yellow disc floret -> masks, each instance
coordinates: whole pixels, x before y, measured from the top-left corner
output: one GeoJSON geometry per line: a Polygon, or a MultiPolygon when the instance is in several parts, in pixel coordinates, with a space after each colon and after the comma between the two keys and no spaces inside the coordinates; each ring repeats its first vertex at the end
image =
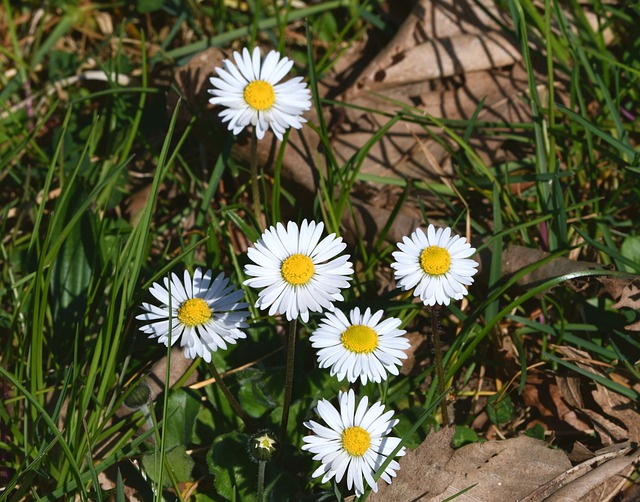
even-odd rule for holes
{"type": "Polygon", "coordinates": [[[256,80],[251,82],[245,87],[243,95],[246,102],[253,109],[260,111],[266,110],[272,107],[275,102],[275,92],[273,87],[269,82],[262,80],[256,80]]]}
{"type": "Polygon", "coordinates": [[[364,325],[352,325],[341,334],[341,341],[344,347],[348,350],[355,353],[363,353],[367,354],[372,352],[378,347],[378,334],[371,327],[364,325]]]}
{"type": "Polygon", "coordinates": [[[212,314],[209,306],[206,301],[200,298],[191,298],[182,303],[178,309],[178,313],[177,316],[179,321],[183,324],[190,327],[201,325],[207,322],[210,318],[212,314]]]}
{"type": "Polygon", "coordinates": [[[349,427],[344,430],[341,435],[342,445],[349,455],[360,457],[365,454],[371,445],[371,437],[368,431],[359,426],[352,426],[354,427],[349,427]]]}
{"type": "Polygon", "coordinates": [[[430,275],[441,275],[446,273],[450,270],[451,258],[450,254],[447,249],[437,246],[429,246],[423,250],[420,256],[420,266],[424,272],[430,275]]]}
{"type": "Polygon", "coordinates": [[[315,268],[313,262],[309,256],[302,254],[294,254],[283,260],[281,267],[281,274],[283,279],[288,283],[295,286],[303,285],[309,282],[315,272],[315,268]]]}

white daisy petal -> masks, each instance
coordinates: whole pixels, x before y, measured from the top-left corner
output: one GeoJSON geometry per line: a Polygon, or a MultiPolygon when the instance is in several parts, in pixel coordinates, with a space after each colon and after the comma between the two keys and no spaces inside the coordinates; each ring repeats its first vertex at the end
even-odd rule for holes
{"type": "MultiPolygon", "coordinates": [[[[333,302],[342,300],[341,288],[348,287],[353,268],[346,255],[336,257],[336,253],[317,253],[316,246],[324,227],[323,223],[308,222],[304,220],[299,228],[295,222],[289,222],[286,227],[281,223],[266,230],[258,241],[248,251],[247,256],[254,263],[245,265],[245,274],[251,277],[244,281],[245,285],[256,288],[264,288],[259,293],[256,306],[262,310],[268,310],[269,315],[282,314],[290,321],[300,316],[304,323],[308,321],[310,312],[320,312],[333,309],[333,302]]],[[[344,249],[341,238],[332,235],[322,240],[330,243],[337,241],[332,247],[337,250],[344,249]]]]}
{"type": "Polygon", "coordinates": [[[203,357],[207,363],[211,361],[211,351],[226,349],[227,344],[235,344],[237,339],[247,337],[240,329],[248,326],[244,321],[249,317],[248,304],[240,301],[244,293],[228,285],[229,281],[222,272],[212,281],[212,271],[208,270],[203,274],[201,268],[196,268],[192,278],[188,271],[184,271],[183,282],[173,272],[169,278],[164,279],[165,288],[155,282],[150,289],[151,294],[161,302],[160,306],[142,303],[143,313],[135,317],[142,321],[159,321],[144,325],[138,328],[151,338],[157,338],[158,342],[167,345],[171,334],[171,346],[179,340],[187,358],[203,357]]]}
{"type": "Polygon", "coordinates": [[[364,385],[369,380],[379,382],[387,379],[387,373],[398,374],[397,366],[402,366],[402,360],[408,356],[401,351],[409,349],[410,344],[405,335],[406,331],[397,329],[401,323],[400,319],[392,318],[381,321],[383,314],[382,310],[372,313],[368,307],[363,314],[357,306],[346,315],[338,309],[333,313],[327,313],[309,339],[313,348],[317,349],[318,364],[322,368],[330,368],[331,373],[341,380],[345,378],[352,383],[360,379],[364,385]]]}
{"type": "Polygon", "coordinates": [[[449,305],[450,301],[462,299],[468,292],[466,286],[472,285],[478,264],[469,257],[476,251],[466,240],[457,235],[453,235],[449,227],[437,229],[430,223],[426,235],[422,229],[418,229],[409,237],[405,236],[398,244],[399,251],[392,253],[394,261],[391,266],[395,271],[395,277],[398,287],[404,291],[414,289],[413,294],[421,299],[424,304],[429,306],[440,305],[449,305]]]}
{"type": "MultiPolygon", "coordinates": [[[[333,478],[339,483],[345,475],[348,489],[354,489],[357,496],[363,495],[365,490],[364,480],[376,492],[377,484],[373,477],[378,468],[401,442],[399,438],[387,436],[397,421],[392,419],[393,410],[383,414],[384,406],[380,403],[375,403],[368,409],[368,399],[363,398],[357,406],[354,391],[349,389],[348,393],[340,392],[338,398],[340,410],[336,409],[329,401],[323,399],[317,405],[316,412],[328,427],[313,421],[304,422],[304,426],[311,430],[314,435],[304,436],[302,450],[312,452],[314,460],[319,460],[322,464],[312,474],[313,478],[322,477],[323,484],[333,478]]],[[[396,461],[392,461],[380,477],[390,484],[400,466],[396,461]]],[[[406,452],[404,446],[396,455],[403,456],[406,452]]]]}
{"type": "Polygon", "coordinates": [[[209,99],[210,104],[226,107],[219,115],[230,131],[237,135],[248,125],[254,125],[257,139],[263,139],[270,128],[280,142],[289,126],[298,129],[307,121],[300,115],[311,108],[310,91],[300,77],[295,77],[285,82],[279,83],[293,67],[293,61],[281,56],[277,51],[270,51],[262,62],[259,48],[255,47],[252,53],[245,47],[241,53],[234,52],[233,57],[234,61],[223,60],[223,68],[216,68],[217,76],[209,79],[213,88],[207,91],[215,97],[209,99]]]}

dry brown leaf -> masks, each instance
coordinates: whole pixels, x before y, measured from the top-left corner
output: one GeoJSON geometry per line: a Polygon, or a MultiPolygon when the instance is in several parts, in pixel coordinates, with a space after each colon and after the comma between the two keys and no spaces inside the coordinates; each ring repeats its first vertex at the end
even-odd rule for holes
{"type": "Polygon", "coordinates": [[[410,347],[405,352],[407,355],[407,359],[402,360],[402,366],[399,372],[405,375],[410,374],[415,364],[415,353],[418,348],[425,342],[425,338],[423,334],[415,332],[410,332],[405,335],[410,343],[410,347]]]}
{"type": "MultiPolygon", "coordinates": [[[[635,404],[632,400],[618,393],[611,391],[599,383],[594,381],[595,389],[591,391],[591,396],[601,410],[585,408],[580,410],[589,417],[603,444],[608,445],[627,440],[634,441],[640,441],[640,417],[635,404]]],[[[556,346],[555,350],[573,364],[593,374],[607,378],[606,374],[600,369],[601,365],[592,359],[588,352],[566,346],[556,346]]]]}
{"type": "Polygon", "coordinates": [[[416,500],[427,500],[441,493],[449,486],[451,474],[444,468],[454,454],[450,444],[455,431],[454,427],[446,427],[435,432],[431,432],[423,442],[414,450],[407,453],[400,461],[401,469],[391,485],[387,485],[384,481],[378,483],[378,492],[370,494],[368,502],[383,502],[393,500],[403,501],[416,500]]]}
{"type": "MultiPolygon", "coordinates": [[[[463,35],[480,35],[488,31],[495,33],[498,26],[493,18],[499,19],[501,15],[494,2],[486,1],[481,2],[448,0],[421,0],[414,8],[412,13],[403,24],[394,37],[387,45],[368,65],[357,82],[356,89],[371,89],[377,86],[389,87],[393,79],[389,78],[387,72],[391,69],[393,73],[400,73],[392,68],[396,63],[403,64],[407,61],[406,53],[418,48],[423,44],[436,40],[447,40],[463,35]]],[[[434,69],[438,69],[438,58],[428,59],[425,66],[434,69]]],[[[418,81],[409,74],[409,81],[418,81]]]]}
{"type": "Polygon", "coordinates": [[[526,404],[536,409],[542,417],[538,420],[543,423],[547,429],[559,433],[572,433],[571,429],[585,433],[591,433],[593,430],[590,424],[581,419],[576,412],[582,410],[582,398],[580,394],[579,381],[578,377],[561,377],[541,372],[531,371],[527,373],[527,378],[522,397],[526,404]]]}
{"type": "Polygon", "coordinates": [[[621,492],[627,483],[627,477],[636,469],[635,464],[640,457],[637,446],[631,443],[625,443],[600,450],[589,459],[564,472],[532,492],[519,502],[602,502],[611,500],[621,492]]]}
{"type": "Polygon", "coordinates": [[[602,409],[605,414],[618,422],[622,424],[623,434],[615,438],[617,443],[621,440],[640,441],[640,415],[637,410],[634,402],[628,398],[610,390],[596,382],[596,388],[592,393],[593,398],[602,409]]]}
{"type": "MultiPolygon", "coordinates": [[[[563,257],[559,257],[537,268],[519,279],[518,284],[523,287],[532,287],[553,278],[572,273],[593,269],[601,269],[602,265],[591,262],[571,260],[563,257]]],[[[510,245],[503,251],[502,268],[503,274],[507,276],[519,271],[528,266],[540,261],[549,256],[549,253],[541,250],[517,245],[510,245]]],[[[575,288],[582,287],[571,283],[575,288]]]]}
{"type": "Polygon", "coordinates": [[[543,442],[525,436],[501,441],[492,441],[467,445],[455,450],[450,449],[450,441],[453,434],[452,428],[448,428],[429,435],[423,444],[400,460],[401,470],[391,486],[380,482],[378,493],[369,497],[370,501],[440,501],[453,496],[474,485],[471,489],[454,499],[458,502],[508,500],[518,500],[572,466],[563,451],[549,449],[543,442]]]}
{"type": "Polygon", "coordinates": [[[640,331],[640,321],[636,321],[638,322],[635,322],[625,326],[625,329],[629,331],[640,331]]]}
{"type": "Polygon", "coordinates": [[[447,38],[430,40],[405,51],[401,56],[396,58],[393,65],[379,71],[376,76],[379,80],[374,88],[398,86],[413,82],[421,82],[463,74],[508,66],[520,61],[521,57],[518,49],[511,40],[497,32],[485,32],[481,34],[462,34],[447,38]]]}
{"type": "Polygon", "coordinates": [[[640,289],[635,282],[637,279],[629,279],[629,283],[625,284],[620,293],[618,301],[611,307],[613,308],[619,309],[625,307],[635,309],[640,309],[640,289]]]}

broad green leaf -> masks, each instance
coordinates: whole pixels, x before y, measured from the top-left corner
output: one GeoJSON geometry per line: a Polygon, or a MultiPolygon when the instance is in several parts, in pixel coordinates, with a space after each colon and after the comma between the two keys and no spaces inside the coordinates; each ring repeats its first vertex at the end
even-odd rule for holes
{"type": "Polygon", "coordinates": [[[238,377],[240,388],[238,396],[241,406],[248,415],[255,418],[260,417],[277,406],[277,400],[278,396],[282,391],[282,386],[281,381],[276,385],[273,378],[264,372],[255,368],[251,368],[242,372],[238,377]]]}
{"type": "Polygon", "coordinates": [[[512,400],[508,395],[502,396],[499,394],[495,394],[489,398],[486,408],[490,421],[498,426],[509,421],[513,417],[514,407],[512,400]]]}
{"type": "Polygon", "coordinates": [[[247,435],[235,432],[218,436],[206,456],[209,471],[214,477],[214,485],[217,493],[228,500],[254,500],[256,484],[258,465],[251,461],[245,447],[249,439],[247,435]]]}
{"type": "Polygon", "coordinates": [[[458,426],[458,424],[455,428],[455,432],[452,441],[452,445],[454,448],[458,448],[466,444],[481,442],[484,442],[485,440],[479,437],[475,431],[470,428],[466,426],[458,426]]]}
{"type": "Polygon", "coordinates": [[[545,439],[545,430],[543,426],[538,423],[533,426],[527,429],[524,434],[529,437],[536,439],[543,440],[545,439]]]}
{"type": "MultiPolygon", "coordinates": [[[[51,285],[51,290],[53,302],[53,313],[56,324],[62,327],[69,327],[81,322],[87,305],[87,294],[92,276],[92,267],[99,266],[98,259],[100,248],[95,244],[96,234],[93,214],[89,211],[85,211],[79,218],[62,244],[54,262],[51,285]]],[[[57,210],[65,213],[60,221],[66,221],[84,201],[82,194],[78,193],[68,198],[69,203],[57,210]]],[[[74,187],[70,189],[79,192],[79,188],[74,187]]]]}
{"type": "Polygon", "coordinates": [[[163,0],[136,0],[136,9],[141,13],[150,13],[158,10],[162,8],[163,4],[163,0]]]}
{"type": "MultiPolygon", "coordinates": [[[[167,451],[164,462],[164,474],[162,478],[165,486],[171,485],[171,475],[172,473],[178,483],[192,480],[192,471],[195,464],[192,458],[186,452],[186,448],[181,445],[167,451]],[[167,470],[171,468],[171,474],[167,470]]],[[[159,474],[158,467],[156,462],[160,463],[160,456],[153,453],[148,453],[142,456],[142,464],[145,471],[150,478],[157,483],[159,474]]]]}
{"type": "Polygon", "coordinates": [[[167,420],[165,421],[166,431],[166,448],[170,449],[177,446],[187,446],[191,443],[193,435],[193,429],[200,406],[200,399],[196,393],[187,389],[180,388],[172,391],[169,396],[167,415],[167,420]]]}
{"type": "MultiPolygon", "coordinates": [[[[640,265],[640,236],[630,236],[625,238],[621,246],[621,254],[626,258],[640,265]]],[[[633,268],[625,264],[624,267],[629,272],[636,272],[633,268]]]]}

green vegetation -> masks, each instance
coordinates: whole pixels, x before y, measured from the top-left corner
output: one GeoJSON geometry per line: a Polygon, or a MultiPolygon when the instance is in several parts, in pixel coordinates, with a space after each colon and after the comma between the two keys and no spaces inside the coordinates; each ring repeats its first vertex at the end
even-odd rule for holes
{"type": "MultiPolygon", "coordinates": [[[[274,2],[139,0],[135,2],[5,1],[0,6],[0,316],[0,487],[0,500],[117,499],[135,492],[143,500],[252,500],[259,468],[245,452],[249,431],[214,382],[211,368],[198,358],[181,367],[153,365],[177,354],[139,332],[140,303],[151,301],[148,288],[169,273],[199,267],[225,273],[239,289],[245,279],[246,250],[263,232],[252,208],[247,133],[234,139],[198,94],[207,89],[215,67],[200,66],[190,79],[175,77],[199,53],[209,48],[273,47],[296,62],[293,71],[311,85],[315,110],[327,110],[304,126],[317,134],[310,156],[318,168],[318,190],[309,197],[285,171],[293,132],[274,145],[260,180],[262,210],[267,224],[306,218],[324,222],[327,230],[344,236],[356,271],[343,308],[370,307],[401,319],[414,344],[406,371],[383,382],[356,386],[358,393],[395,410],[400,422],[393,432],[414,449],[442,419],[427,309],[396,289],[390,264],[397,243],[390,237],[408,206],[421,225],[449,226],[470,240],[483,264],[466,298],[441,311],[441,337],[451,419],[460,430],[456,445],[528,431],[537,438],[554,429],[524,396],[531,377],[570,376],[623,397],[626,408],[637,410],[640,391],[639,342],[640,204],[640,39],[636,35],[640,4],[545,0],[543,11],[531,0],[497,1],[508,22],[495,21],[516,42],[526,73],[526,91],[516,97],[530,111],[525,120],[485,118],[482,96],[466,118],[432,116],[402,100],[384,99],[396,110],[361,108],[382,124],[346,162],[334,150],[339,118],[359,107],[322,90],[351,49],[364,49],[366,40],[384,47],[410,9],[402,2],[363,1],[283,2],[288,7],[275,9],[274,2]],[[415,126],[447,154],[452,172],[431,179],[397,171],[371,172],[363,168],[366,157],[397,124],[415,126]],[[358,216],[359,202],[388,196],[383,222],[369,229],[358,216]],[[134,404],[139,382],[151,373],[158,381],[153,401],[134,404]],[[478,137],[512,153],[498,158],[475,151],[478,137]],[[538,252],[533,260],[518,252],[526,248],[538,252]]],[[[333,400],[347,386],[319,368],[308,339],[322,317],[316,314],[299,326],[293,394],[286,440],[278,459],[265,465],[265,495],[272,500],[331,500],[347,494],[346,486],[310,478],[318,463],[299,448],[318,399],[333,400]]],[[[287,321],[254,308],[257,291],[244,287],[252,315],[245,340],[212,354],[214,364],[256,427],[279,431],[284,395],[287,321]]],[[[558,432],[555,445],[566,449],[574,439],[598,448],[602,441],[593,430],[573,430],[569,439],[558,432]]]]}

